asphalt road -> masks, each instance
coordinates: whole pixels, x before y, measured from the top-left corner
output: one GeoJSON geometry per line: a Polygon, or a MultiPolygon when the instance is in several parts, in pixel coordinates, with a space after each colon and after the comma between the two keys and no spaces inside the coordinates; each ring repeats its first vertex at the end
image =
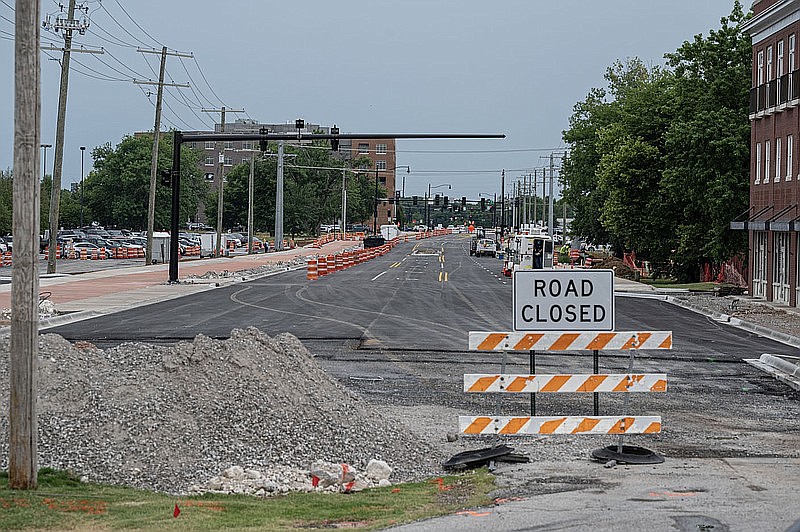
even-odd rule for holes
{"type": "MultiPolygon", "coordinates": [[[[289,332],[304,340],[350,340],[360,342],[363,347],[413,351],[465,351],[470,330],[511,330],[511,280],[500,275],[498,261],[489,257],[474,258],[468,254],[468,239],[461,235],[445,237],[400,245],[390,253],[349,269],[312,281],[307,281],[305,270],[296,270],[199,293],[177,299],[49,329],[71,340],[89,340],[106,346],[125,341],[148,341],[167,342],[192,338],[198,334],[219,338],[227,338],[233,328],[256,327],[270,334],[289,332]]],[[[757,357],[766,351],[800,355],[797,350],[659,300],[618,295],[615,302],[617,330],[673,330],[676,349],[664,357],[675,358],[674,352],[690,359],[738,360],[757,357]]]]}
{"type": "MultiPolygon", "coordinates": [[[[638,394],[629,406],[618,394],[603,394],[600,414],[659,414],[665,419],[662,434],[629,437],[629,442],[654,448],[668,458],[664,465],[606,469],[586,459],[587,450],[614,443],[604,436],[574,436],[535,439],[519,444],[534,463],[498,468],[504,496],[515,501],[485,509],[480,520],[468,513],[403,528],[409,530],[527,530],[539,527],[544,530],[631,530],[782,530],[800,517],[796,502],[800,462],[800,394],[742,362],[768,352],[800,356],[800,351],[660,300],[618,295],[615,300],[617,330],[673,330],[675,347],[669,351],[601,352],[600,372],[626,372],[632,363],[635,372],[666,372],[669,377],[669,394],[638,394]]],[[[385,256],[310,282],[304,270],[291,271],[47,330],[73,340],[87,340],[103,347],[126,341],[169,342],[192,339],[197,333],[226,339],[232,328],[254,326],[270,334],[288,331],[302,339],[328,373],[390,415],[396,415],[436,442],[445,442],[444,433],[454,431],[457,414],[488,414],[501,408],[506,415],[525,415],[531,406],[527,396],[500,400],[462,392],[463,373],[498,372],[503,365],[509,373],[526,373],[531,367],[528,353],[490,354],[467,352],[467,335],[470,330],[510,330],[512,282],[500,276],[498,260],[468,256],[468,238],[456,235],[400,245],[385,256]]],[[[591,414],[592,394],[536,394],[538,415],[591,414]]],[[[592,373],[591,352],[536,355],[536,371],[548,373],[592,373]]],[[[470,444],[462,439],[455,443],[442,443],[442,452],[455,454],[470,444]]]]}

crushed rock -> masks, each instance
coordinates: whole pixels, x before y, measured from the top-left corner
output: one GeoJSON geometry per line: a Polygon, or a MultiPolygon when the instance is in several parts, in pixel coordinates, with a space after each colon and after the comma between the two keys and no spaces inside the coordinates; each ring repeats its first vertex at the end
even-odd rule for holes
{"type": "MultiPolygon", "coordinates": [[[[393,470],[392,482],[422,479],[441,472],[428,445],[327,375],[297,338],[287,333],[271,337],[254,328],[232,330],[229,340],[217,340],[199,335],[192,341],[165,347],[131,342],[104,351],[85,341],[75,346],[56,334],[40,335],[38,385],[39,466],[73,471],[88,480],[183,494],[234,466],[256,471],[267,479],[293,478],[285,470],[300,470],[305,476],[316,460],[364,468],[373,459],[385,461],[393,470]]],[[[0,396],[8,398],[10,334],[0,334],[0,396]]],[[[0,417],[0,468],[8,468],[8,419],[0,417]]]]}

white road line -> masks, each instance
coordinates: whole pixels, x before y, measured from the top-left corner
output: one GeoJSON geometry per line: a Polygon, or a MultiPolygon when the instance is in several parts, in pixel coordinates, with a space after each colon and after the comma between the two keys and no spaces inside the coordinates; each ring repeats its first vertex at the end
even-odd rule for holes
{"type": "Polygon", "coordinates": [[[373,281],[374,281],[380,277],[388,272],[388,270],[379,274],[370,280],[373,281]]]}

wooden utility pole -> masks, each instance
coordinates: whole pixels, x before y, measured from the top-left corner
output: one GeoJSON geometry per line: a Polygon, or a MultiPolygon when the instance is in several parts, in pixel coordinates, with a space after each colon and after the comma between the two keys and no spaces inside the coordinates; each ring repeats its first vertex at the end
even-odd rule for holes
{"type": "MultiPolygon", "coordinates": [[[[225,148],[223,142],[217,142],[218,162],[218,167],[215,177],[218,193],[217,218],[215,253],[216,258],[221,256],[221,242],[222,230],[223,208],[223,199],[224,179],[223,175],[225,158],[224,153],[225,148]]],[[[223,106],[219,109],[202,109],[203,112],[212,113],[220,113],[221,117],[220,128],[220,133],[225,133],[225,118],[226,112],[239,113],[245,112],[245,109],[237,110],[231,110],[223,106]]]]}
{"type": "MultiPolygon", "coordinates": [[[[153,235],[155,210],[156,184],[156,179],[158,160],[158,149],[160,137],[160,124],[163,95],[163,86],[170,86],[188,88],[189,84],[164,83],[164,78],[167,55],[191,58],[192,54],[183,54],[176,52],[168,53],[167,49],[164,45],[160,53],[161,58],[159,76],[159,80],[157,83],[134,80],[135,84],[147,85],[148,84],[158,86],[155,116],[152,153],[148,211],[148,216],[147,237],[145,255],[145,265],[152,264],[153,235]]],[[[155,50],[137,49],[141,53],[159,53],[155,50]]]]}
{"type": "MultiPolygon", "coordinates": [[[[88,50],[84,49],[72,50],[72,34],[75,29],[82,33],[89,27],[87,22],[74,19],[76,0],[69,1],[67,20],[57,19],[54,28],[63,31],[64,37],[64,45],[61,66],[61,75],[58,108],[51,195],[49,214],[49,230],[50,234],[47,273],[56,273],[57,243],[57,236],[59,225],[59,209],[64,147],[64,135],[69,74],[70,57],[71,51],[103,54],[103,50],[88,50]]],[[[42,47],[42,49],[55,49],[51,47],[42,47]]]]}
{"type": "Polygon", "coordinates": [[[12,269],[11,300],[12,313],[11,324],[9,421],[9,456],[8,461],[9,489],[36,489],[38,485],[37,429],[36,408],[37,393],[36,376],[38,353],[38,295],[39,291],[38,258],[40,194],[39,182],[40,174],[39,160],[41,99],[39,43],[40,39],[39,0],[16,0],[15,16],[15,90],[13,178],[13,209],[14,259],[12,269]]]}
{"type": "MultiPolygon", "coordinates": [[[[60,89],[59,96],[54,156],[54,164],[49,212],[49,222],[50,236],[47,273],[56,273],[57,243],[57,236],[59,225],[59,208],[64,146],[64,135],[70,59],[72,40],[72,29],[68,28],[63,31],[65,44],[62,56],[60,89]]],[[[73,21],[75,10],[75,0],[69,0],[67,19],[73,21]]]]}

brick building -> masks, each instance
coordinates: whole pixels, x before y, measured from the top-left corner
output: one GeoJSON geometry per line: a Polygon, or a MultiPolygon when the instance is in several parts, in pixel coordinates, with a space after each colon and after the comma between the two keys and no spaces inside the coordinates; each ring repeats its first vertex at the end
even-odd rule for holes
{"type": "MultiPolygon", "coordinates": [[[[376,169],[380,185],[386,188],[389,197],[394,197],[396,188],[396,169],[395,138],[383,139],[341,139],[339,146],[339,154],[344,159],[366,157],[371,160],[371,174],[374,179],[376,169]]],[[[252,155],[248,150],[258,150],[258,141],[229,141],[222,144],[212,141],[202,143],[191,143],[192,147],[203,151],[200,162],[202,170],[209,181],[213,180],[217,169],[221,150],[224,158],[223,174],[233,167],[244,162],[249,162],[252,155]]],[[[251,119],[238,119],[225,125],[225,133],[257,133],[263,128],[267,128],[270,133],[297,133],[294,122],[283,124],[263,124],[251,119]]],[[[394,221],[396,217],[395,205],[382,198],[378,205],[378,226],[394,221]]],[[[306,123],[301,133],[311,133],[315,132],[330,133],[330,128],[314,124],[306,123]]],[[[215,124],[215,132],[220,132],[221,124],[215,124]]],[[[366,225],[372,226],[371,216],[366,225]]],[[[302,143],[310,144],[310,140],[302,143]]],[[[198,219],[203,219],[202,213],[198,219]]],[[[199,131],[190,133],[204,133],[199,131]]]]}
{"type": "Polygon", "coordinates": [[[800,259],[798,255],[800,248],[800,167],[795,147],[800,139],[800,64],[798,60],[798,37],[800,33],[800,0],[756,0],[752,6],[753,17],[742,29],[752,37],[753,51],[752,86],[750,96],[751,145],[750,206],[746,222],[732,222],[731,228],[747,230],[749,235],[749,291],[755,297],[792,306],[800,306],[800,259]]]}

